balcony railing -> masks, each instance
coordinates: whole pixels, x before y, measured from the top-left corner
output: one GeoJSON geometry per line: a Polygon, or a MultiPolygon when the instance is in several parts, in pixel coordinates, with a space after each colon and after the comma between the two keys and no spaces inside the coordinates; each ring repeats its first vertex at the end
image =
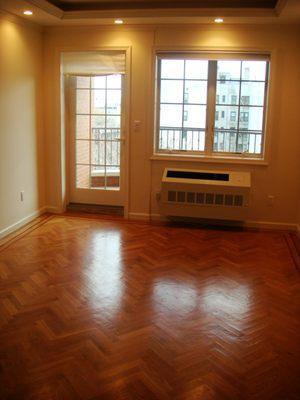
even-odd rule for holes
{"type": "Polygon", "coordinates": [[[159,137],[159,150],[167,150],[190,151],[204,151],[205,141],[205,129],[189,128],[183,128],[165,127],[161,127],[159,137]]]}
{"type": "MultiPolygon", "coordinates": [[[[220,129],[215,131],[214,136],[214,151],[217,152],[239,153],[260,154],[261,152],[261,143],[262,133],[259,131],[237,131],[220,129]]],[[[205,129],[189,128],[161,127],[159,134],[159,150],[190,151],[203,152],[205,148],[205,129]]]]}
{"type": "Polygon", "coordinates": [[[119,171],[120,162],[120,128],[92,128],[92,136],[93,140],[92,151],[92,164],[98,166],[94,169],[98,171],[103,170],[119,171]]]}

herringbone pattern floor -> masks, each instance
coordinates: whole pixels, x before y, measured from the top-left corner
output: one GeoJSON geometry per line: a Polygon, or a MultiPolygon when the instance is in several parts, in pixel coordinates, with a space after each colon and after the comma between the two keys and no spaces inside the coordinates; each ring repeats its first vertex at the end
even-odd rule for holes
{"type": "Polygon", "coordinates": [[[51,217],[15,241],[4,246],[0,255],[0,399],[42,400],[59,399],[123,400],[134,399],[195,400],[227,399],[232,400],[263,399],[300,399],[299,339],[300,325],[300,279],[284,233],[223,231],[175,226],[156,226],[148,224],[66,217],[51,217]]]}

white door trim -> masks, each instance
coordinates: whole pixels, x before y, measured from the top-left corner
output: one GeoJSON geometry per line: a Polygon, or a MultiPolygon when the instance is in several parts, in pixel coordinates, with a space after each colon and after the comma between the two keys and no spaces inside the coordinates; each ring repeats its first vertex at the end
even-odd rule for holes
{"type": "Polygon", "coordinates": [[[59,180],[58,184],[59,198],[59,203],[58,208],[64,213],[69,200],[69,162],[70,155],[68,149],[68,145],[69,131],[70,127],[68,123],[68,111],[64,96],[64,81],[61,72],[61,55],[63,52],[98,51],[124,51],[126,56],[124,95],[124,134],[126,138],[126,142],[123,146],[124,162],[123,172],[124,180],[124,217],[128,219],[129,209],[129,205],[130,181],[129,177],[130,163],[130,124],[131,116],[130,112],[131,96],[131,76],[132,50],[131,46],[99,46],[95,47],[71,46],[60,46],[55,49],[55,64],[57,67],[55,70],[56,77],[54,90],[55,90],[56,107],[55,114],[58,115],[56,129],[59,139],[58,145],[60,154],[59,161],[59,180]]]}

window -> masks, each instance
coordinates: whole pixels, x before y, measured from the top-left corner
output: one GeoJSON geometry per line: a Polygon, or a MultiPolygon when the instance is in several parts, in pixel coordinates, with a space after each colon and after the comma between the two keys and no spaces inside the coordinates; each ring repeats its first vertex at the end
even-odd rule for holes
{"type": "Polygon", "coordinates": [[[192,154],[220,155],[225,154],[241,154],[245,156],[262,157],[263,151],[265,124],[266,95],[268,86],[269,60],[267,56],[240,56],[241,60],[233,59],[224,59],[224,54],[219,59],[205,59],[203,54],[181,55],[159,54],[157,60],[157,130],[156,151],[162,153],[166,152],[177,153],[186,152],[192,154]]]}
{"type": "Polygon", "coordinates": [[[240,122],[247,122],[248,124],[249,120],[249,112],[241,112],[240,115],[240,122]]]}

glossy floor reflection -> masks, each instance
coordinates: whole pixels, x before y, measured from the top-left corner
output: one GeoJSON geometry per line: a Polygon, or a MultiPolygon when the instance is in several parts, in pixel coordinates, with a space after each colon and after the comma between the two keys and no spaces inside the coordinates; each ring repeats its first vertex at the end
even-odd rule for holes
{"type": "Polygon", "coordinates": [[[88,399],[92,400],[157,399],[167,400],[220,399],[238,400],[257,399],[298,399],[300,392],[299,378],[300,374],[299,359],[300,303],[299,299],[300,279],[287,242],[287,235],[279,232],[247,232],[212,230],[173,226],[162,226],[113,220],[55,216],[2,249],[0,255],[0,399],[88,399]]]}

